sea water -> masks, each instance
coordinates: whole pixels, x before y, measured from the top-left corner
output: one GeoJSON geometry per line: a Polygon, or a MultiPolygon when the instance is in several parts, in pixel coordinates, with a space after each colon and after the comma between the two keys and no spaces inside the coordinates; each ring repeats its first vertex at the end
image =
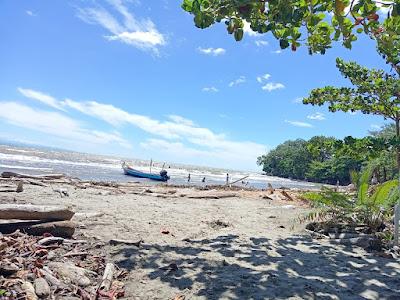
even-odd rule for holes
{"type": "MultiPolygon", "coordinates": [[[[122,182],[131,181],[142,181],[148,183],[155,184],[157,183],[146,179],[136,178],[124,175],[121,165],[121,161],[126,161],[136,169],[146,172],[150,172],[150,162],[145,160],[124,158],[91,154],[40,147],[0,144],[0,172],[6,171],[10,171],[28,174],[62,173],[72,177],[76,177],[85,180],[110,181],[122,182]]],[[[234,185],[266,189],[268,182],[275,188],[285,187],[289,188],[310,189],[319,188],[318,184],[275,177],[264,175],[260,172],[254,172],[220,169],[207,167],[186,165],[174,163],[167,163],[153,162],[152,173],[159,173],[163,165],[171,178],[168,183],[180,185],[221,185],[226,183],[226,175],[228,172],[230,182],[249,176],[242,181],[234,185]],[[190,174],[190,182],[188,182],[188,174],[190,174]],[[201,181],[205,176],[205,182],[201,181]]]]}

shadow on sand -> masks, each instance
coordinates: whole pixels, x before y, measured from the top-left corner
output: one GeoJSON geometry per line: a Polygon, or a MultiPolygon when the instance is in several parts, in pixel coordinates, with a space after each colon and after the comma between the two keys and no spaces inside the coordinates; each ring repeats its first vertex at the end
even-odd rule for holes
{"type": "Polygon", "coordinates": [[[119,266],[135,273],[141,273],[147,281],[155,281],[186,294],[189,298],[216,299],[348,299],[400,299],[400,273],[399,264],[395,260],[367,255],[356,255],[357,251],[349,246],[342,246],[339,250],[337,245],[321,244],[305,236],[296,236],[272,241],[264,238],[253,238],[244,240],[235,235],[222,235],[212,239],[185,240],[182,246],[144,245],[139,248],[133,247],[120,248],[115,253],[114,258],[119,266]]]}

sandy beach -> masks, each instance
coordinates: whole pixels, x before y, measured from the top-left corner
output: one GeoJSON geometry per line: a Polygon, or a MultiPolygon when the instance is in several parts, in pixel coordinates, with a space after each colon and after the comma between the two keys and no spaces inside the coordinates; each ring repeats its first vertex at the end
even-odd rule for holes
{"type": "Polygon", "coordinates": [[[266,198],[266,191],[248,191],[204,190],[163,186],[148,186],[132,183],[117,187],[86,184],[79,187],[69,184],[53,183],[46,186],[24,185],[23,193],[1,193],[0,203],[28,203],[44,205],[65,205],[77,212],[73,219],[79,224],[76,235],[95,240],[109,261],[128,271],[125,299],[400,299],[400,265],[398,261],[376,256],[357,247],[330,244],[328,241],[312,239],[304,230],[304,224],[298,223],[298,218],[309,211],[307,205],[299,201],[290,201],[281,197],[266,198]],[[141,241],[140,246],[130,245],[109,245],[109,239],[141,241]],[[66,191],[69,196],[62,196],[60,191],[66,191]]]}

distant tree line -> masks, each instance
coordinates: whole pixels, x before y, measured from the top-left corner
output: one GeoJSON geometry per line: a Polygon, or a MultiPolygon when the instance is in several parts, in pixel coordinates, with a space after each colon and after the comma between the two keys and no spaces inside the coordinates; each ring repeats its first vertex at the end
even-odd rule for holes
{"type": "Polygon", "coordinates": [[[369,136],[359,139],[351,137],[347,137],[342,140],[331,137],[319,136],[315,136],[308,140],[299,139],[287,141],[279,145],[274,149],[258,158],[258,164],[262,166],[264,172],[268,175],[328,184],[336,184],[338,180],[341,185],[346,185],[352,182],[351,177],[352,171],[359,171],[363,166],[368,165],[372,166],[374,170],[374,178],[379,182],[384,182],[394,178],[396,173],[396,148],[393,141],[396,134],[396,130],[394,125],[387,125],[382,130],[371,132],[369,136]]]}

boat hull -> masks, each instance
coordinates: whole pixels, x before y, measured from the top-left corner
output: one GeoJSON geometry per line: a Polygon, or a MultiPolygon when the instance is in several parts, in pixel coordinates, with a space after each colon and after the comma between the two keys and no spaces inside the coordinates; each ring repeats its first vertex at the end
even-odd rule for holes
{"type": "Polygon", "coordinates": [[[154,174],[142,172],[141,171],[130,168],[123,168],[125,174],[131,176],[139,178],[145,178],[153,180],[158,181],[166,182],[169,178],[167,175],[167,177],[156,174],[154,174]]]}

